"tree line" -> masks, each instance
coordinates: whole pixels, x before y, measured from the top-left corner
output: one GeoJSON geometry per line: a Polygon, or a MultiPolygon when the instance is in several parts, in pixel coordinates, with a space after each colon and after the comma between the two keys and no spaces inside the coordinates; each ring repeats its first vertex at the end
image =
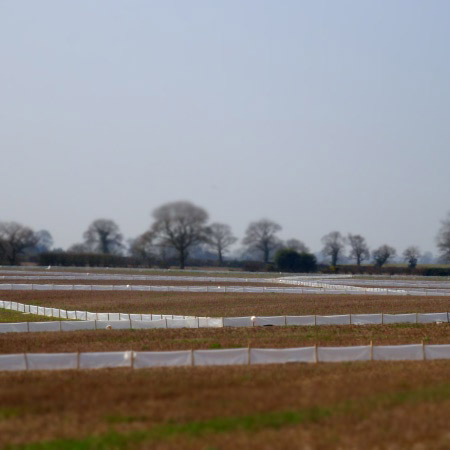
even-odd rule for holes
{"type": "MultiPolygon", "coordinates": [[[[82,242],[74,244],[65,251],[54,249],[54,253],[65,253],[75,255],[89,254],[118,256],[126,255],[134,259],[137,263],[149,266],[176,259],[180,268],[184,270],[188,258],[200,254],[205,259],[215,258],[219,265],[223,265],[231,246],[239,241],[228,224],[216,222],[209,223],[209,215],[205,209],[188,201],[178,201],[165,204],[155,209],[152,214],[153,221],[149,228],[140,235],[126,243],[118,225],[111,219],[98,219],[92,222],[84,233],[82,242]]],[[[316,258],[301,240],[293,238],[283,242],[277,235],[283,228],[277,223],[268,219],[260,219],[249,224],[242,240],[245,250],[242,259],[251,260],[260,260],[265,265],[274,260],[278,269],[289,271],[314,271],[317,265],[316,258]]],[[[322,237],[322,253],[328,260],[331,267],[336,267],[349,249],[348,257],[359,267],[364,263],[372,261],[375,266],[381,267],[390,262],[398,255],[392,246],[385,244],[371,251],[364,237],[358,234],[343,235],[338,231],[333,231],[322,237]]],[[[51,251],[53,244],[52,235],[46,230],[34,231],[29,227],[13,222],[0,222],[0,263],[15,265],[23,258],[28,258],[51,251]]],[[[437,246],[441,254],[441,262],[450,262],[450,211],[443,221],[436,237],[437,246]]],[[[411,269],[415,268],[422,254],[417,246],[412,245],[405,250],[401,256],[411,269]]]]}

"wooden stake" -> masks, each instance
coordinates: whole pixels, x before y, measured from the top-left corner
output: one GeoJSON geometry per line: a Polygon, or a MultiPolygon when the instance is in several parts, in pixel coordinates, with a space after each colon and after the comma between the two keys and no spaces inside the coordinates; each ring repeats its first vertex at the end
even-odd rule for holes
{"type": "Polygon", "coordinates": [[[373,361],[373,342],[371,339],[370,344],[370,360],[373,361]]]}

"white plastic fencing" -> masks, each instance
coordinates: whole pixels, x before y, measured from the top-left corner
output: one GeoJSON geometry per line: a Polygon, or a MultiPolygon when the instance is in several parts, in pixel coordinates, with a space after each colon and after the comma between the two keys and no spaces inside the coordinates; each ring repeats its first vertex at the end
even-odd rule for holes
{"type": "Polygon", "coordinates": [[[353,362],[360,361],[417,361],[443,359],[450,359],[450,345],[433,345],[413,344],[411,345],[331,347],[313,347],[274,349],[243,348],[216,350],[197,350],[150,352],[137,352],[129,351],[107,352],[67,353],[25,353],[0,355],[0,371],[53,370],[79,369],[132,368],[136,369],[161,367],[198,366],[253,365],[260,364],[353,362]]]}
{"type": "Polygon", "coordinates": [[[56,308],[50,308],[0,300],[0,308],[49,317],[69,319],[62,321],[11,323],[0,323],[0,333],[15,332],[64,331],[106,329],[141,329],[164,328],[211,328],[234,327],[275,326],[301,326],[352,325],[401,324],[413,324],[446,323],[450,322],[450,314],[446,312],[438,313],[374,314],[317,315],[295,316],[255,316],[215,318],[174,315],[147,314],[107,313],[96,313],[85,311],[68,311],[56,308]]]}

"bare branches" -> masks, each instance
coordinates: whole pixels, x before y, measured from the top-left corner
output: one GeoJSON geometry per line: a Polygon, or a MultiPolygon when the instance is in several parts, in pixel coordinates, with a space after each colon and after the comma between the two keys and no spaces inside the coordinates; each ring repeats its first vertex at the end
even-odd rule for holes
{"type": "Polygon", "coordinates": [[[348,242],[351,248],[349,257],[355,259],[357,265],[360,266],[362,262],[370,257],[370,252],[366,242],[365,238],[360,235],[355,235],[348,233],[348,242]]]}
{"type": "Polygon", "coordinates": [[[104,254],[119,254],[123,247],[123,237],[118,226],[114,221],[107,219],[97,219],[92,223],[84,234],[85,243],[88,248],[104,254]]]}
{"type": "Polygon", "coordinates": [[[243,240],[243,244],[248,246],[251,248],[261,251],[263,255],[263,262],[268,263],[272,251],[279,245],[279,240],[276,235],[282,228],[280,225],[267,219],[263,219],[251,223],[246,230],[246,234],[243,240]]]}
{"type": "Polygon", "coordinates": [[[22,254],[27,250],[35,247],[38,241],[38,238],[34,232],[30,228],[15,222],[0,222],[0,252],[10,265],[18,264],[18,256],[22,254]]]}
{"type": "Polygon", "coordinates": [[[339,259],[342,254],[345,247],[345,238],[341,234],[341,233],[337,231],[333,231],[324,236],[323,236],[321,240],[324,246],[322,252],[325,256],[329,256],[331,259],[331,266],[335,267],[339,259]]]}
{"type": "Polygon", "coordinates": [[[208,245],[216,251],[220,265],[224,264],[223,263],[223,253],[227,251],[229,247],[235,243],[237,239],[232,233],[230,226],[222,223],[212,223],[208,228],[208,245]]]}
{"type": "Polygon", "coordinates": [[[204,209],[186,201],[180,201],[165,204],[154,210],[153,215],[155,220],[152,226],[152,230],[159,239],[161,245],[167,245],[174,248],[178,252],[180,268],[184,269],[189,249],[194,245],[207,241],[207,236],[206,223],[208,219],[208,214],[204,209]]]}

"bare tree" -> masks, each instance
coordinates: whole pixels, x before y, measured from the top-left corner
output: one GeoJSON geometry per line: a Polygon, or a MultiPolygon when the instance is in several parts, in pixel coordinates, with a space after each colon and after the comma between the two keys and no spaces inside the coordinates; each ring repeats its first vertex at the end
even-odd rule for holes
{"type": "Polygon", "coordinates": [[[377,249],[373,251],[372,256],[376,266],[381,267],[388,262],[393,258],[396,256],[396,250],[392,247],[388,245],[382,245],[377,249]]]}
{"type": "Polygon", "coordinates": [[[0,222],[0,252],[10,265],[14,265],[17,264],[19,255],[24,254],[25,251],[34,247],[38,241],[36,236],[32,229],[15,222],[0,222]]]}
{"type": "Polygon", "coordinates": [[[365,238],[360,235],[355,235],[348,233],[348,242],[351,248],[349,257],[355,259],[357,266],[360,267],[362,262],[370,257],[370,252],[366,242],[365,238]]]}
{"type": "Polygon", "coordinates": [[[294,238],[292,239],[287,240],[285,244],[286,248],[294,250],[300,253],[309,253],[309,248],[300,240],[294,238]]]}
{"type": "Polygon", "coordinates": [[[148,230],[133,240],[130,246],[130,255],[142,260],[150,267],[156,258],[155,238],[155,234],[152,230],[148,230]]]}
{"type": "Polygon", "coordinates": [[[264,262],[268,263],[271,253],[280,245],[280,240],[276,237],[276,233],[283,229],[280,225],[267,219],[263,219],[250,223],[246,231],[246,234],[242,242],[251,249],[255,249],[262,252],[264,262]]]}
{"type": "Polygon", "coordinates": [[[322,240],[323,247],[322,252],[325,256],[329,256],[331,259],[331,266],[335,267],[343,253],[345,246],[345,238],[337,231],[333,231],[322,237],[321,242],[322,240]]]}
{"type": "Polygon", "coordinates": [[[116,253],[120,253],[123,247],[123,237],[118,226],[114,221],[107,219],[96,219],[89,227],[83,236],[86,244],[91,250],[106,254],[116,253]]]}
{"type": "Polygon", "coordinates": [[[441,222],[441,226],[438,232],[436,239],[437,246],[441,254],[440,259],[444,262],[450,262],[450,211],[449,211],[446,218],[441,222]]]}
{"type": "Polygon", "coordinates": [[[421,257],[421,253],[418,247],[414,246],[409,246],[403,253],[403,257],[406,262],[408,262],[408,267],[413,270],[416,266],[418,261],[421,257]]]}
{"type": "Polygon", "coordinates": [[[219,265],[223,265],[223,253],[227,251],[229,247],[237,241],[237,239],[232,233],[230,226],[222,223],[212,223],[208,228],[208,245],[216,251],[219,261],[219,265]]]}
{"type": "Polygon", "coordinates": [[[189,250],[192,246],[207,241],[206,229],[206,225],[208,218],[208,214],[204,209],[186,201],[179,201],[165,204],[154,210],[153,215],[155,220],[152,226],[152,230],[159,239],[161,245],[165,246],[167,245],[175,249],[178,253],[180,269],[184,269],[189,250]]]}

